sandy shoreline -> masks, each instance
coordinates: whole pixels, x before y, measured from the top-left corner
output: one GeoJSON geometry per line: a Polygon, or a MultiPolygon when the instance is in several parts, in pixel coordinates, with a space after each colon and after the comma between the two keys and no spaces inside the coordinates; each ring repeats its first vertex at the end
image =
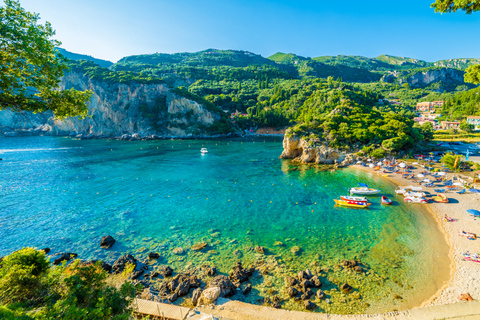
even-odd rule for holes
{"type": "MultiPolygon", "coordinates": [[[[417,206],[422,206],[431,216],[444,236],[449,247],[450,273],[449,280],[442,284],[434,295],[422,303],[418,303],[419,307],[407,310],[378,314],[348,315],[338,315],[315,313],[295,312],[245,304],[233,301],[224,302],[214,307],[205,307],[197,308],[198,311],[219,316],[227,317],[231,319],[362,319],[366,318],[385,319],[462,319],[469,311],[474,317],[467,319],[480,319],[480,309],[477,302],[462,302],[457,298],[462,294],[469,293],[474,300],[480,300],[480,263],[464,261],[462,253],[468,251],[472,253],[480,252],[480,239],[470,240],[458,234],[460,230],[475,233],[480,237],[480,219],[475,218],[467,213],[466,209],[480,209],[480,196],[471,193],[459,194],[455,192],[446,192],[450,203],[410,204],[417,206]],[[443,222],[444,214],[456,220],[455,222],[443,222]]],[[[397,185],[403,186],[416,185],[413,181],[404,179],[401,175],[389,173],[389,177],[381,177],[387,179],[397,185]]],[[[355,165],[350,168],[374,173],[373,169],[355,165]]],[[[437,194],[433,189],[442,188],[438,187],[427,188],[422,186],[424,192],[433,195],[437,194]]],[[[421,169],[412,170],[417,174],[421,169]]],[[[447,177],[453,177],[450,172],[447,177]]]]}
{"type": "MultiPolygon", "coordinates": [[[[438,203],[434,202],[427,204],[411,204],[413,205],[424,206],[427,211],[434,217],[441,230],[445,234],[446,240],[450,247],[449,254],[451,261],[451,272],[450,281],[445,285],[432,297],[428,300],[422,303],[422,307],[427,306],[449,304],[459,302],[458,297],[460,294],[469,293],[475,301],[480,299],[480,264],[478,263],[464,260],[462,253],[467,251],[475,253],[480,251],[480,239],[474,240],[470,240],[458,234],[460,230],[474,233],[480,236],[480,219],[473,217],[466,212],[467,209],[480,209],[480,196],[470,193],[458,194],[454,191],[445,193],[449,200],[449,203],[438,203]],[[454,222],[444,222],[443,218],[445,214],[450,217],[457,220],[454,222]]],[[[404,179],[401,175],[395,174],[389,174],[389,177],[383,177],[401,186],[416,185],[413,181],[404,179]]],[[[441,187],[435,187],[429,188],[422,186],[424,192],[434,195],[438,194],[433,190],[441,187]]],[[[373,169],[355,165],[351,168],[373,172],[373,169]]],[[[413,170],[415,174],[419,173],[419,169],[413,170]]],[[[449,173],[447,176],[451,178],[453,174],[449,173]]]]}

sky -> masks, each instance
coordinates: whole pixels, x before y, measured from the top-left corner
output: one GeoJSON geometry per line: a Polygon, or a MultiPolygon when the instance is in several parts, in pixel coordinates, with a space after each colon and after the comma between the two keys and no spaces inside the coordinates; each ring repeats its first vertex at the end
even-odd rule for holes
{"type": "Polygon", "coordinates": [[[414,58],[432,62],[438,60],[456,58],[480,58],[480,12],[469,15],[462,12],[446,14],[435,13],[430,4],[435,0],[404,0],[400,1],[378,0],[309,1],[271,0],[85,0],[20,0],[21,5],[28,11],[40,14],[41,22],[49,21],[57,32],[55,38],[62,42],[61,47],[69,51],[115,62],[125,56],[154,53],[195,52],[211,48],[249,51],[267,57],[277,52],[292,53],[307,57],[315,57],[327,55],[355,55],[374,57],[384,54],[414,58]]]}

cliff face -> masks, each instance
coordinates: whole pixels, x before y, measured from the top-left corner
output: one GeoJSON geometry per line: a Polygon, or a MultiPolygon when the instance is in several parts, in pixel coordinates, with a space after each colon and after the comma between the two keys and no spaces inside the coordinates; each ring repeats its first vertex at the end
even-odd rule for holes
{"type": "Polygon", "coordinates": [[[280,156],[283,159],[292,159],[304,163],[329,164],[334,164],[345,165],[353,163],[355,160],[355,155],[346,153],[336,149],[331,148],[325,145],[319,144],[313,145],[303,138],[292,136],[288,137],[285,134],[283,142],[283,146],[284,150],[280,156]]]}
{"type": "Polygon", "coordinates": [[[434,83],[439,83],[438,89],[454,90],[458,85],[465,85],[464,78],[464,71],[447,68],[443,68],[441,69],[436,69],[425,71],[395,71],[387,73],[382,77],[381,81],[385,82],[402,84],[407,83],[413,88],[422,88],[434,83]]]}
{"type": "Polygon", "coordinates": [[[74,88],[78,90],[91,90],[93,94],[89,104],[89,116],[84,119],[74,118],[69,118],[63,121],[55,120],[51,112],[35,114],[29,112],[15,113],[8,110],[0,111],[0,131],[7,136],[31,134],[68,135],[82,137],[115,137],[119,138],[180,137],[208,136],[201,128],[208,126],[220,118],[220,114],[215,114],[196,102],[185,98],[171,92],[167,85],[161,84],[150,85],[138,84],[101,83],[92,81],[80,73],[68,73],[61,80],[60,89],[74,88]]]}

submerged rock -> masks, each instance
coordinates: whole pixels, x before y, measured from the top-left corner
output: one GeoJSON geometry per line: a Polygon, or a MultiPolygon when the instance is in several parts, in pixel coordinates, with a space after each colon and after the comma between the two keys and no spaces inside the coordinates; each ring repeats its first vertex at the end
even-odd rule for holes
{"type": "Polygon", "coordinates": [[[237,262],[236,266],[233,269],[230,273],[230,278],[235,281],[244,282],[248,280],[248,279],[253,273],[255,269],[253,268],[243,268],[241,262],[237,262]]]}
{"type": "Polygon", "coordinates": [[[297,284],[299,282],[296,279],[290,276],[286,276],[285,278],[285,282],[290,286],[293,286],[297,284]]]}
{"type": "Polygon", "coordinates": [[[141,269],[137,271],[135,271],[133,272],[131,278],[133,280],[137,279],[145,272],[143,271],[145,270],[141,269]]]}
{"type": "Polygon", "coordinates": [[[207,247],[209,245],[205,242],[203,242],[201,243],[196,244],[190,248],[193,249],[191,250],[199,251],[207,247]]]}
{"type": "Polygon", "coordinates": [[[182,248],[181,247],[176,247],[178,248],[174,248],[172,251],[174,254],[179,255],[183,255],[185,252],[186,251],[182,248]]]}
{"type": "Polygon", "coordinates": [[[247,284],[242,290],[242,294],[245,295],[249,293],[252,289],[252,285],[251,284],[247,284]]]}
{"type": "Polygon", "coordinates": [[[160,255],[159,254],[154,252],[150,252],[148,255],[148,258],[151,259],[156,259],[160,258],[160,255]]]}
{"type": "Polygon", "coordinates": [[[293,287],[287,287],[286,289],[286,293],[287,293],[289,297],[294,297],[298,295],[299,293],[299,291],[293,287]]]}
{"type": "Polygon", "coordinates": [[[310,281],[314,287],[319,288],[323,285],[322,284],[319,278],[317,277],[319,276],[315,276],[311,277],[310,281]]]}
{"type": "Polygon", "coordinates": [[[215,275],[217,270],[216,271],[216,267],[210,267],[208,268],[207,268],[206,272],[207,276],[213,276],[215,275]]]}
{"type": "Polygon", "coordinates": [[[318,299],[322,299],[326,297],[326,295],[324,291],[320,289],[320,290],[317,291],[316,295],[318,299]]]}
{"type": "Polygon", "coordinates": [[[299,246],[295,246],[293,247],[292,247],[290,251],[294,254],[297,255],[299,255],[301,252],[301,248],[299,246]]]}
{"type": "Polygon", "coordinates": [[[115,240],[112,236],[109,235],[107,236],[102,237],[100,245],[103,248],[107,248],[107,249],[112,247],[116,241],[115,240]]]}
{"type": "Polygon", "coordinates": [[[343,260],[341,261],[344,267],[353,268],[358,265],[357,261],[355,260],[343,260]]]}
{"type": "Polygon", "coordinates": [[[340,288],[343,293],[348,293],[352,291],[353,290],[353,286],[352,288],[348,283],[343,283],[345,284],[342,284],[340,288]]]}
{"type": "Polygon", "coordinates": [[[173,273],[173,269],[171,268],[167,265],[160,265],[162,266],[158,266],[155,270],[159,273],[166,277],[170,277],[173,273]]]}
{"type": "Polygon", "coordinates": [[[265,249],[261,246],[256,246],[254,249],[255,252],[263,254],[265,253],[265,249]]]}

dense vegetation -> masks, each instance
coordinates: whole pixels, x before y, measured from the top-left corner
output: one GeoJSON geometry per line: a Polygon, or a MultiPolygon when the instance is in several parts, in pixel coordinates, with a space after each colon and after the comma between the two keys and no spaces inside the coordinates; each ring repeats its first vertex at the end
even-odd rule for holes
{"type": "Polygon", "coordinates": [[[132,311],[131,306],[132,300],[141,288],[125,281],[126,275],[108,278],[107,274],[101,267],[101,261],[94,264],[82,264],[78,260],[69,265],[51,266],[43,251],[30,248],[24,248],[3,258],[0,263],[0,319],[66,319],[71,320],[82,319],[86,320],[129,319],[132,311]]]}

